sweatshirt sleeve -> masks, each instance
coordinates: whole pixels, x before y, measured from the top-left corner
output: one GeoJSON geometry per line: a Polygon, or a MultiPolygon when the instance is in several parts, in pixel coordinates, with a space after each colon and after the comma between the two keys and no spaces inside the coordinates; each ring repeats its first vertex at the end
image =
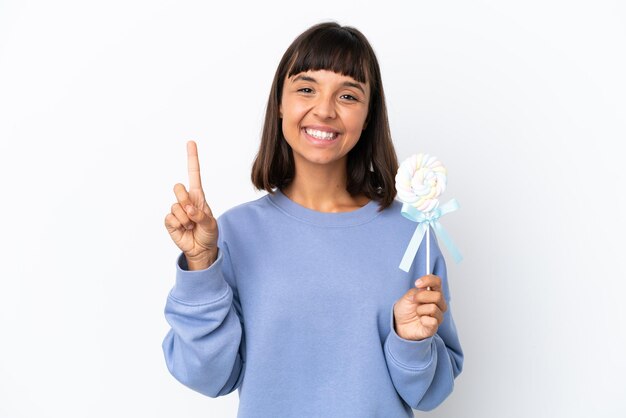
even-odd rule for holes
{"type": "Polygon", "coordinates": [[[389,372],[397,392],[411,408],[426,411],[433,409],[442,403],[453,390],[454,380],[461,372],[463,363],[463,354],[451,311],[449,289],[445,261],[438,248],[435,240],[431,240],[431,251],[435,257],[433,273],[442,279],[442,287],[448,308],[444,315],[444,319],[434,336],[419,341],[407,340],[398,336],[394,328],[393,305],[391,309],[391,328],[384,345],[384,352],[389,372]]]}
{"type": "Polygon", "coordinates": [[[162,346],[167,366],[171,374],[184,385],[212,398],[230,393],[239,387],[243,378],[245,367],[245,342],[239,300],[233,281],[229,255],[227,246],[222,242],[218,246],[218,257],[214,263],[205,270],[188,271],[187,262],[183,253],[179,254],[176,265],[176,282],[167,299],[165,309],[165,317],[171,328],[164,338],[162,346]]]}

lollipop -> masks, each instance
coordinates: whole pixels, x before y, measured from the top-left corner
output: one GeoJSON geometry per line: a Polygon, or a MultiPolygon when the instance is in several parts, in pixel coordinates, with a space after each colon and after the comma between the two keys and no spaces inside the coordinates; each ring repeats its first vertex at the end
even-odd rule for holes
{"type": "Polygon", "coordinates": [[[439,204],[439,196],[445,191],[447,179],[447,170],[436,157],[421,153],[410,156],[400,166],[395,178],[398,199],[403,202],[402,215],[418,224],[406,250],[399,267],[407,273],[425,235],[426,237],[426,275],[430,273],[430,226],[444,243],[457,263],[462,260],[462,256],[450,237],[439,221],[440,216],[460,208],[455,198],[443,205],[439,204]]]}

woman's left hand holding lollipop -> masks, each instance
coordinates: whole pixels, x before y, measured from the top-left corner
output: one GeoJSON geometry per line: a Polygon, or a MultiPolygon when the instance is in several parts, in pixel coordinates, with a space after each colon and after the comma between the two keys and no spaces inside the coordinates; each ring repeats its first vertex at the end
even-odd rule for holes
{"type": "Polygon", "coordinates": [[[394,305],[393,311],[394,315],[394,328],[398,336],[404,339],[411,340],[421,340],[432,336],[437,332],[439,324],[442,323],[444,314],[447,309],[447,305],[442,292],[441,283],[441,278],[433,274],[420,277],[415,283],[416,287],[412,288],[405,293],[394,305]]]}

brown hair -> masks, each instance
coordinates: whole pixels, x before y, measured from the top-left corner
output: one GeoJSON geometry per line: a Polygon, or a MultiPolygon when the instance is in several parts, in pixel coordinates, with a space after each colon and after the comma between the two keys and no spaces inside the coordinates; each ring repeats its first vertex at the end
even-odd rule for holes
{"type": "Polygon", "coordinates": [[[291,148],[283,136],[279,111],[285,78],[309,70],[329,70],[351,77],[360,82],[369,82],[371,92],[366,126],[356,144],[349,152],[347,158],[347,191],[353,196],[362,193],[371,199],[379,202],[381,211],[391,205],[396,195],[395,177],[398,167],[397,157],[391,138],[381,77],[378,62],[371,46],[363,34],[357,29],[332,22],[327,22],[312,26],[295,39],[283,55],[275,74],[268,101],[260,146],[252,167],[251,179],[256,189],[273,193],[275,188],[283,189],[294,179],[295,165],[291,148]]]}

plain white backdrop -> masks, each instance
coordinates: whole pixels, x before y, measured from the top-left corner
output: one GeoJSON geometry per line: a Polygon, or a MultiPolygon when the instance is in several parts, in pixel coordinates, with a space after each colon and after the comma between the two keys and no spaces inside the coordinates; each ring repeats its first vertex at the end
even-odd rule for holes
{"type": "Polygon", "coordinates": [[[295,37],[314,23],[329,20],[357,27],[370,39],[380,62],[394,141],[400,161],[417,151],[434,154],[448,167],[448,189],[441,199],[457,198],[462,209],[441,219],[466,257],[458,266],[447,255],[453,311],[467,360],[452,395],[435,412],[418,414],[436,417],[625,417],[626,329],[624,247],[624,143],[626,139],[626,8],[622,0],[439,1],[399,2],[338,1],[295,2],[73,1],[0,1],[0,171],[2,227],[0,313],[0,417],[235,417],[238,393],[211,400],[181,385],[167,372],[160,344],[168,328],[162,313],[167,295],[174,282],[176,249],[163,224],[174,198],[173,187],[178,181],[188,185],[185,142],[197,140],[204,189],[214,214],[265,194],[254,190],[249,179],[271,81],[281,55],[295,37]]]}

